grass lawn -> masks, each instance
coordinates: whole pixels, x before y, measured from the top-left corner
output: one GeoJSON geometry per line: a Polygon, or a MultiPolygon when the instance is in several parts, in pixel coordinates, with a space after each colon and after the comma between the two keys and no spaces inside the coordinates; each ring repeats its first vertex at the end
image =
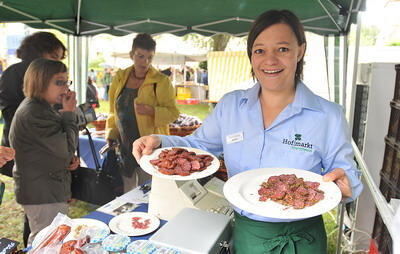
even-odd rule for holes
{"type": "MultiPolygon", "coordinates": [[[[180,112],[185,114],[199,117],[203,121],[209,113],[210,111],[210,106],[207,104],[198,104],[196,105],[177,105],[178,108],[180,112]]],[[[101,100],[100,103],[100,107],[94,110],[98,113],[107,113],[109,110],[109,103],[110,102],[101,100]]]]}
{"type": "MultiPolygon", "coordinates": [[[[15,202],[14,187],[14,182],[12,178],[5,176],[0,174],[0,181],[4,182],[6,187],[2,202],[0,206],[0,238],[4,237],[10,239],[15,240],[21,243],[19,247],[23,249],[23,244],[22,237],[24,216],[23,210],[20,205],[15,202]]],[[[70,204],[69,217],[74,218],[78,218],[83,216],[96,209],[97,207],[87,203],[79,201],[72,201],[70,204]]]]}
{"type": "MultiPolygon", "coordinates": [[[[15,240],[22,243],[23,215],[23,212],[20,206],[15,201],[14,190],[13,192],[14,184],[12,178],[7,177],[0,174],[0,180],[6,184],[6,188],[2,203],[0,207],[0,238],[3,237],[15,240]]],[[[326,231],[328,235],[328,253],[331,254],[335,253],[336,248],[337,230],[337,225],[335,220],[336,216],[336,210],[332,210],[331,212],[323,215],[324,218],[326,231]]],[[[198,116],[202,121],[210,113],[208,104],[199,104],[197,105],[178,105],[179,110],[183,113],[190,115],[198,116]]],[[[69,216],[72,218],[76,218],[81,217],[96,209],[98,207],[79,201],[75,201],[70,204],[70,209],[69,216]]],[[[101,113],[107,113],[109,106],[108,101],[100,101],[100,108],[96,109],[96,112],[101,113]]],[[[0,124],[0,132],[2,134],[3,124],[0,124]]],[[[20,247],[23,247],[21,243],[20,247]]]]}

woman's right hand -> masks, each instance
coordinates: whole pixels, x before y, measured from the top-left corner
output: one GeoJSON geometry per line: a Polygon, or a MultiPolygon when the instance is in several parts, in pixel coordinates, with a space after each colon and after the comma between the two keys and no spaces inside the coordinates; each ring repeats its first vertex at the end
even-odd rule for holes
{"type": "Polygon", "coordinates": [[[66,95],[62,97],[62,106],[63,108],[59,111],[62,112],[74,112],[76,109],[77,100],[76,99],[76,93],[73,91],[68,91],[66,95]]]}
{"type": "Polygon", "coordinates": [[[161,143],[161,138],[155,135],[150,135],[152,136],[145,136],[138,139],[133,142],[132,153],[138,163],[143,154],[144,155],[148,155],[152,153],[156,148],[160,147],[161,143]]]}

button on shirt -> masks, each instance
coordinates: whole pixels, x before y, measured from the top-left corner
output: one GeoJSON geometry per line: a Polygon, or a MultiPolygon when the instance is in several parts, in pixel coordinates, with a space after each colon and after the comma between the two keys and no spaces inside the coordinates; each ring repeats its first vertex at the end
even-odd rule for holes
{"type": "MultiPolygon", "coordinates": [[[[175,146],[184,146],[197,148],[208,151],[216,155],[223,153],[229,177],[250,169],[279,167],[283,168],[296,168],[310,171],[323,175],[331,171],[335,168],[343,168],[351,183],[352,191],[352,196],[349,201],[358,197],[362,190],[362,184],[359,179],[359,172],[355,165],[348,127],[341,107],[314,94],[301,82],[297,83],[294,101],[287,105],[268,128],[264,128],[261,106],[259,99],[260,84],[258,83],[248,90],[239,90],[226,94],[217,105],[213,112],[209,115],[202,125],[193,135],[185,137],[167,136],[162,136],[162,147],[175,146]]],[[[290,221],[294,220],[284,220],[261,217],[236,208],[237,212],[254,220],[275,222],[290,221]]]]}

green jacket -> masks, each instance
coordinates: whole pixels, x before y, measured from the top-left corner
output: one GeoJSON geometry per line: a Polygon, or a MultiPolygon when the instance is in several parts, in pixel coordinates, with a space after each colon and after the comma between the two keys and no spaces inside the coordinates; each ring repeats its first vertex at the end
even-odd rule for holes
{"type": "Polygon", "coordinates": [[[71,197],[71,175],[67,168],[69,165],[77,147],[78,129],[76,122],[77,118],[75,112],[64,112],[60,114],[56,111],[46,102],[26,97],[17,110],[12,123],[9,137],[11,146],[16,150],[15,162],[16,166],[13,172],[13,177],[15,181],[15,189],[16,199],[19,204],[40,204],[61,202],[65,202],[71,197]]]}
{"type": "MultiPolygon", "coordinates": [[[[144,136],[152,134],[169,134],[169,127],[168,125],[179,117],[179,111],[176,106],[174,89],[167,76],[163,74],[151,66],[143,82],[138,91],[138,96],[135,100],[136,103],[145,104],[155,107],[155,117],[144,115],[136,114],[137,125],[138,125],[140,135],[144,136]]],[[[109,92],[110,106],[109,114],[106,125],[106,137],[109,139],[117,139],[119,136],[119,132],[117,126],[118,117],[116,111],[115,102],[125,85],[134,65],[126,69],[118,71],[113,79],[109,92]]]]}

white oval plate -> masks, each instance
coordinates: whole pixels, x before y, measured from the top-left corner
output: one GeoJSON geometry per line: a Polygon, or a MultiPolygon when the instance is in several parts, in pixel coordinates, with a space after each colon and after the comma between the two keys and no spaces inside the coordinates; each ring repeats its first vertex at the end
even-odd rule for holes
{"type": "Polygon", "coordinates": [[[249,170],[238,174],[230,178],[225,184],[223,190],[225,196],[230,203],[236,207],[250,213],[265,217],[281,219],[302,219],[316,216],[324,213],[336,207],[342,199],[342,195],[340,190],[334,182],[325,182],[322,180],[322,176],[312,172],[304,170],[287,168],[262,168],[260,169],[249,170]],[[319,189],[324,191],[324,199],[313,205],[302,209],[295,209],[270,200],[264,202],[259,200],[259,196],[258,192],[263,182],[267,181],[269,177],[280,175],[282,174],[294,174],[298,177],[302,177],[307,181],[319,182],[320,184],[319,189]]]}
{"type": "MultiPolygon", "coordinates": [[[[70,240],[78,240],[75,236],[76,231],[78,226],[83,225],[90,227],[88,228],[93,228],[104,229],[108,231],[109,234],[110,230],[108,226],[108,225],[101,221],[95,219],[85,218],[75,218],[77,219],[72,219],[73,224],[71,227],[71,231],[64,240],[63,242],[66,242],[70,240]]],[[[36,236],[32,243],[32,247],[34,248],[39,244],[37,239],[41,239],[42,237],[51,232],[47,232],[50,230],[54,230],[54,228],[50,228],[50,226],[47,226],[47,227],[41,230],[36,236]]]]}
{"type": "Polygon", "coordinates": [[[186,147],[175,147],[176,148],[182,148],[187,150],[190,152],[194,152],[198,155],[203,154],[209,155],[213,157],[213,161],[205,170],[198,172],[194,172],[187,176],[173,175],[167,175],[159,172],[157,168],[150,163],[150,160],[157,159],[159,155],[163,150],[172,149],[173,147],[167,147],[163,148],[156,149],[151,155],[145,155],[141,158],[139,163],[142,169],[149,174],[156,177],[173,180],[192,180],[206,177],[216,172],[220,168],[220,163],[218,159],[212,154],[202,150],[194,148],[186,147]]]}
{"type": "Polygon", "coordinates": [[[115,233],[127,236],[138,236],[145,235],[152,232],[158,228],[160,224],[160,220],[153,215],[147,213],[141,212],[131,212],[127,213],[123,213],[115,217],[110,220],[109,225],[110,229],[115,233]],[[132,226],[132,217],[141,217],[143,220],[150,219],[150,223],[148,229],[137,229],[132,226]]]}

